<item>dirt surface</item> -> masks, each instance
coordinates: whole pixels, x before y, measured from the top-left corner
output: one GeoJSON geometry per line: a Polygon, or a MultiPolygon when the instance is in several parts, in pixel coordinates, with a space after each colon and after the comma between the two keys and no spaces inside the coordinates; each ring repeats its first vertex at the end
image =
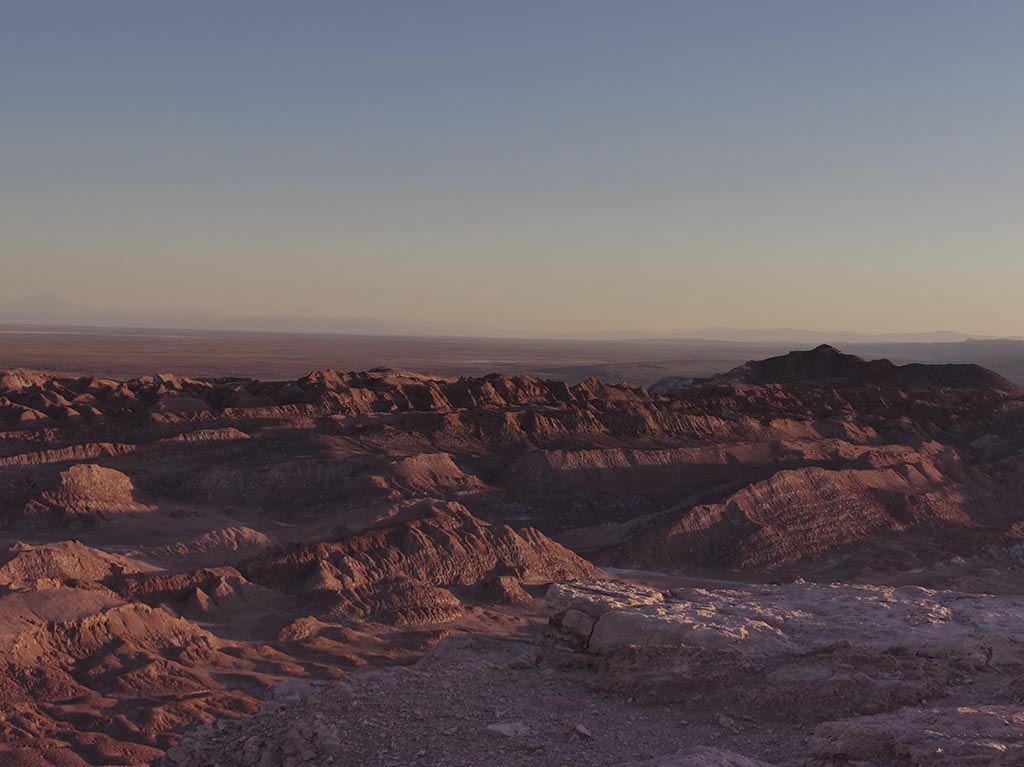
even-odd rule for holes
{"type": "Polygon", "coordinates": [[[1024,724],[1016,682],[1024,669],[1024,643],[1020,639],[1020,599],[911,589],[796,585],[720,590],[680,586],[666,593],[619,581],[551,589],[546,602],[552,623],[545,635],[523,643],[461,636],[444,640],[414,667],[356,672],[337,683],[285,684],[272,691],[258,716],[193,731],[164,760],[169,767],[329,764],[357,765],[645,765],[825,767],[839,763],[881,767],[940,765],[1003,767],[1021,764],[1024,724]],[[631,643],[611,645],[597,639],[603,623],[641,614],[648,627],[630,634],[631,643]],[[599,615],[596,628],[583,625],[573,614],[599,615]],[[773,606],[759,619],[754,615],[767,596],[773,606]]]}
{"type": "Polygon", "coordinates": [[[599,694],[587,685],[586,659],[534,653],[530,645],[461,637],[443,641],[428,657],[413,667],[360,672],[337,684],[277,688],[258,717],[195,732],[169,754],[164,764],[185,767],[213,764],[236,765],[363,764],[375,767],[406,765],[450,765],[462,767],[514,764],[530,767],[569,763],[603,766],[637,764],[700,743],[741,742],[744,738],[728,736],[704,714],[685,707],[642,707],[622,697],[599,694]]]}

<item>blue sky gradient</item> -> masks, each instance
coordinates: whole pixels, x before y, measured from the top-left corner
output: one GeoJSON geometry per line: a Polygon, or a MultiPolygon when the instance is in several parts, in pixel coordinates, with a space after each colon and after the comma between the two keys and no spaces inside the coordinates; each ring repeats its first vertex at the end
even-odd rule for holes
{"type": "Polygon", "coordinates": [[[1024,276],[1024,100],[1022,93],[1024,5],[1018,2],[736,2],[273,2],[0,2],[0,251],[6,277],[0,284],[0,302],[46,292],[94,307],[133,313],[401,318],[447,332],[544,335],[632,329],[663,333],[708,326],[843,328],[871,332],[947,329],[1024,336],[1024,309],[1016,294],[1024,276]]]}

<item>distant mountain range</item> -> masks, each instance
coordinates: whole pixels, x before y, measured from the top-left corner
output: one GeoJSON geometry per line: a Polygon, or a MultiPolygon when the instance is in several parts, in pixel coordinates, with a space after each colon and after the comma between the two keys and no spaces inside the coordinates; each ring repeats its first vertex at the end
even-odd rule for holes
{"type": "MultiPolygon", "coordinates": [[[[0,305],[0,324],[34,326],[73,326],[270,332],[421,336],[469,336],[480,335],[457,325],[405,318],[290,316],[282,315],[226,316],[199,313],[189,314],[131,312],[86,306],[55,295],[45,294],[26,297],[0,305]]],[[[582,339],[632,341],[655,340],[708,341],[727,343],[776,345],[859,344],[906,344],[957,343],[969,340],[1024,340],[1019,337],[997,337],[942,330],[928,332],[871,334],[852,331],[819,331],[796,328],[750,329],[722,327],[709,327],[703,329],[670,333],[661,333],[639,330],[598,332],[584,335],[582,339]]],[[[527,338],[538,335],[511,329],[502,336],[527,338]]],[[[550,333],[546,337],[563,338],[581,338],[581,336],[563,333],[550,333]]]]}
{"type": "Polygon", "coordinates": [[[845,344],[854,343],[877,344],[957,343],[969,340],[1024,340],[1024,337],[996,336],[941,330],[922,332],[873,334],[853,331],[820,331],[797,328],[748,329],[724,327],[710,327],[701,329],[664,334],[653,334],[641,331],[619,331],[593,334],[589,337],[622,340],[667,340],[710,341],[743,344],[788,345],[845,344]]]}
{"type": "Polygon", "coordinates": [[[914,333],[893,333],[871,334],[849,331],[819,331],[791,328],[779,328],[759,330],[714,327],[695,331],[673,334],[672,338],[689,339],[699,339],[748,343],[779,343],[788,344],[835,343],[950,343],[982,338],[990,339],[996,337],[967,334],[955,331],[942,330],[914,333]]]}
{"type": "Polygon", "coordinates": [[[331,333],[377,335],[445,335],[447,329],[411,319],[341,318],[329,318],[310,316],[221,316],[198,313],[188,314],[129,312],[88,307],[54,295],[38,295],[23,298],[0,306],[0,324],[35,326],[64,326],[241,331],[297,333],[331,333]]]}

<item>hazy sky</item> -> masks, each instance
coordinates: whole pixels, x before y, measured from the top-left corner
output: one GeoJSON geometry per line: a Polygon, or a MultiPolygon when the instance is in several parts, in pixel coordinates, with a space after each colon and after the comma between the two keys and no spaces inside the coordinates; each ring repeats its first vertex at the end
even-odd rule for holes
{"type": "Polygon", "coordinates": [[[666,332],[711,326],[840,328],[873,332],[954,329],[977,333],[1024,335],[1024,2],[899,0],[844,2],[599,0],[346,2],[0,0],[0,302],[42,293],[127,313],[252,314],[409,318],[464,333],[584,333],[628,329],[666,332]]]}

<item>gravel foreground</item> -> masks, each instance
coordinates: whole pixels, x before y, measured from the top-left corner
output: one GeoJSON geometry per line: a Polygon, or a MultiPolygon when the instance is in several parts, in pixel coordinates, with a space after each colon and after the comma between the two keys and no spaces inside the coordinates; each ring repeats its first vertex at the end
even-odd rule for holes
{"type": "Polygon", "coordinates": [[[552,623],[544,639],[528,642],[458,635],[444,640],[414,666],[362,670],[338,682],[288,681],[273,689],[258,715],[192,730],[164,759],[166,767],[288,767],[298,765],[501,767],[570,764],[630,767],[816,767],[843,764],[865,767],[1013,767],[1024,764],[1024,712],[1019,706],[1024,645],[1018,642],[1018,599],[903,588],[791,585],[743,589],[662,591],[635,585],[607,583],[552,588],[546,600],[552,623]],[[612,629],[631,628],[634,643],[615,642],[612,629]],[[815,624],[849,635],[845,641],[815,624]],[[850,630],[859,613],[861,632],[850,630]]]}

